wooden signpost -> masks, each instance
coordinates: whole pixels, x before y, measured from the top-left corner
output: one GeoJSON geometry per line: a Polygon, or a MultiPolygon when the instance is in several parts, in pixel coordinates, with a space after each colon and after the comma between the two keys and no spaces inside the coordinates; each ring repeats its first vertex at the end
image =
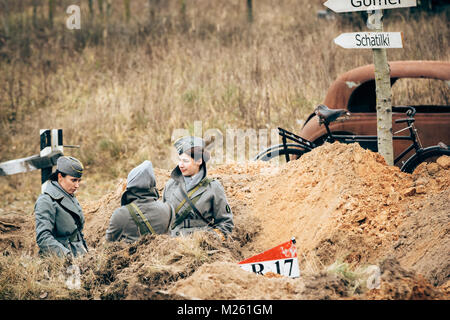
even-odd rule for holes
{"type": "Polygon", "coordinates": [[[62,129],[45,129],[40,131],[40,154],[28,157],[0,163],[0,176],[13,175],[13,174],[24,173],[41,169],[41,181],[42,185],[41,192],[45,189],[46,182],[53,171],[53,168],[56,164],[59,157],[63,155],[63,136],[62,129]]]}
{"type": "Polygon", "coordinates": [[[392,99],[390,77],[390,70],[387,59],[386,48],[403,48],[402,34],[399,32],[383,32],[382,13],[382,9],[390,9],[417,6],[416,0],[328,0],[323,4],[327,7],[336,12],[368,11],[368,27],[375,32],[366,32],[344,33],[333,40],[338,45],[345,48],[369,48],[373,50],[375,72],[376,92],[377,125],[378,147],[378,151],[384,158],[388,165],[393,165],[394,160],[392,130],[392,99]]]}

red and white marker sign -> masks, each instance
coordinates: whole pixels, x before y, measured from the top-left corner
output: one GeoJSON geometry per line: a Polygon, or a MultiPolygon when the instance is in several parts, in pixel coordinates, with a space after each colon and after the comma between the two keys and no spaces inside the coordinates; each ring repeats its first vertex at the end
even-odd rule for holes
{"type": "Polygon", "coordinates": [[[295,244],[295,238],[289,241],[243,261],[239,262],[239,264],[244,270],[260,274],[264,274],[268,272],[271,272],[285,276],[295,278],[300,276],[297,254],[297,250],[295,244]]]}

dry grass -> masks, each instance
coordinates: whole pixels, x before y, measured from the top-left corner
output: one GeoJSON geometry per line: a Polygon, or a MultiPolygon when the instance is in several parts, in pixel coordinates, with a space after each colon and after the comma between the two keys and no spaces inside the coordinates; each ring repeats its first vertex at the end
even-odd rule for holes
{"type": "MultiPolygon", "coordinates": [[[[186,2],[183,10],[179,1],[141,1],[132,1],[130,22],[126,22],[122,6],[112,2],[107,15],[106,4],[102,16],[96,6],[92,19],[86,3],[82,2],[82,30],[76,31],[66,30],[64,9],[75,1],[62,1],[56,8],[52,29],[48,26],[46,5],[38,8],[34,27],[31,4],[11,4],[9,14],[1,13],[0,42],[0,161],[4,161],[38,153],[38,133],[40,128],[64,128],[65,143],[81,145],[81,149],[65,149],[68,153],[81,159],[87,166],[85,197],[96,198],[109,188],[108,181],[125,175],[133,166],[145,159],[151,159],[156,167],[169,168],[174,164],[167,160],[170,153],[172,132],[179,127],[193,131],[193,121],[202,120],[203,132],[212,127],[223,131],[227,128],[273,128],[280,126],[295,130],[299,123],[324,97],[328,87],[338,74],[353,68],[373,61],[371,51],[340,49],[331,41],[342,32],[367,29],[359,15],[329,21],[318,19],[315,12],[324,8],[320,1],[301,3],[291,0],[280,1],[264,0],[254,4],[254,24],[248,24],[245,3],[239,0],[186,2]]],[[[406,37],[405,48],[388,50],[389,60],[413,59],[449,60],[448,42],[449,32],[446,14],[407,13],[391,12],[385,21],[385,31],[403,31],[406,37]]],[[[33,202],[39,188],[39,172],[0,179],[0,191],[5,204],[18,199],[33,202]]]]}
{"type": "Polygon", "coordinates": [[[47,257],[40,259],[36,259],[36,257],[23,254],[19,256],[15,255],[0,258],[0,299],[5,300],[30,300],[49,299],[53,300],[66,299],[79,299],[84,293],[83,288],[75,289],[69,289],[66,283],[73,275],[72,270],[67,269],[68,265],[64,260],[57,257],[47,257]]]}

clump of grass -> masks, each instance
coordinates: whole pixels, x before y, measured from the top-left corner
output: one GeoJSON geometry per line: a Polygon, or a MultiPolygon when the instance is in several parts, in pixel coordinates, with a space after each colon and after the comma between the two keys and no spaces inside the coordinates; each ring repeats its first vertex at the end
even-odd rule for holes
{"type": "Polygon", "coordinates": [[[338,259],[331,265],[326,268],[326,272],[339,276],[345,283],[348,288],[348,293],[350,297],[356,294],[361,294],[370,289],[374,288],[379,284],[379,280],[377,270],[379,271],[378,267],[373,265],[365,266],[358,266],[344,262],[338,259]]]}
{"type": "Polygon", "coordinates": [[[76,276],[69,267],[66,261],[56,256],[51,256],[39,258],[23,254],[19,256],[15,255],[3,256],[0,257],[0,299],[11,300],[44,300],[77,299],[85,294],[84,290],[71,285],[74,281],[73,277],[76,276]]]}

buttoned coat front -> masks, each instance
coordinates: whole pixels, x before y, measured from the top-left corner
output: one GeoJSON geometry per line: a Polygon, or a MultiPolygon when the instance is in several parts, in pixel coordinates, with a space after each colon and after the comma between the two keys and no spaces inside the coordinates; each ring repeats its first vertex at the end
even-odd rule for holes
{"type": "Polygon", "coordinates": [[[69,252],[76,256],[81,255],[87,252],[87,248],[82,231],[85,221],[81,206],[75,196],[66,193],[56,181],[49,181],[43,194],[39,196],[35,204],[36,236],[37,243],[40,249],[40,253],[55,253],[60,256],[66,256],[69,252]],[[79,227],[70,212],[78,217],[79,223],[79,227]]]}
{"type": "MultiPolygon", "coordinates": [[[[171,233],[173,236],[186,235],[198,230],[205,229],[218,229],[225,234],[230,234],[234,227],[233,218],[233,214],[228,203],[223,187],[218,180],[212,180],[203,185],[190,196],[190,200],[197,198],[195,205],[206,220],[210,221],[210,225],[197,215],[186,201],[178,210],[178,215],[186,210],[191,211],[181,223],[172,227],[171,233]]],[[[178,166],[171,172],[171,178],[166,184],[163,195],[163,201],[170,203],[176,209],[184,199],[183,192],[187,192],[182,174],[178,166]]],[[[206,167],[203,166],[204,170],[204,174],[199,185],[206,179],[206,167]]]]}

